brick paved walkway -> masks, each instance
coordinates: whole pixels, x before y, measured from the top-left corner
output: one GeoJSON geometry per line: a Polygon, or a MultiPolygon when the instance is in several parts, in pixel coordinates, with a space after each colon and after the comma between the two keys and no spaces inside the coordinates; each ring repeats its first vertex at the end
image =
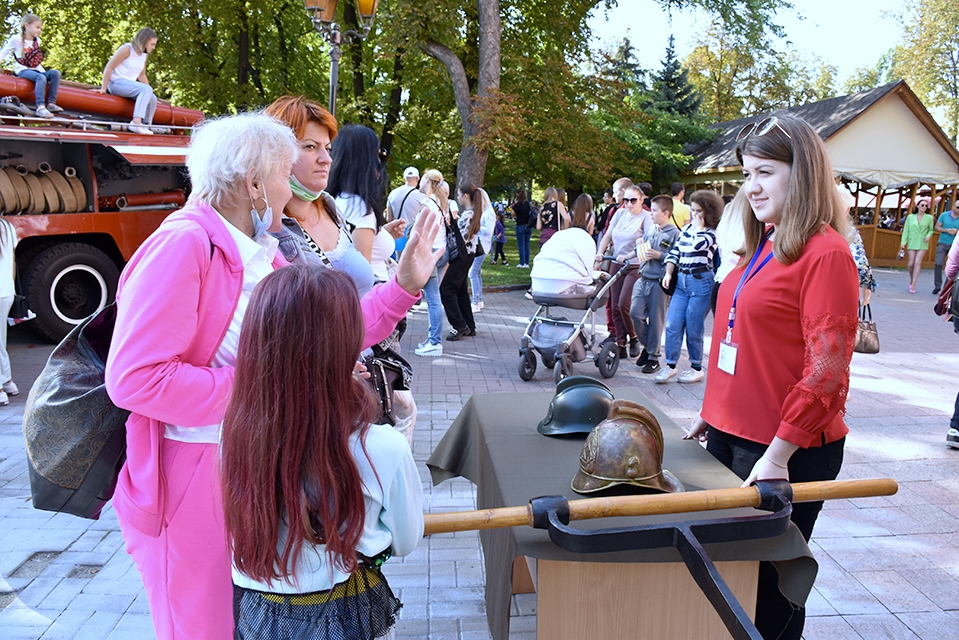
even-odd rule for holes
{"type": "MultiPolygon", "coordinates": [[[[921,294],[909,295],[904,273],[882,269],[876,273],[881,287],[873,303],[883,351],[877,356],[854,355],[847,419],[851,429],[841,478],[892,476],[900,481],[900,493],[894,497],[827,503],[811,545],[821,567],[809,604],[806,640],[898,638],[955,639],[959,620],[959,453],[942,444],[958,386],[952,373],[959,370],[959,338],[931,312],[931,272],[923,273],[921,294]]],[[[148,609],[137,573],[125,552],[111,507],[98,522],[35,511],[30,505],[20,424],[26,391],[51,348],[32,344],[30,333],[18,327],[11,332],[10,349],[15,375],[23,392],[0,410],[0,638],[152,639],[148,609]]],[[[474,508],[474,490],[462,478],[430,488],[425,461],[469,395],[552,389],[551,373],[541,369],[531,383],[518,378],[517,342],[534,305],[519,292],[485,294],[486,307],[477,317],[478,337],[444,345],[443,358],[412,357],[419,415],[413,454],[420,465],[430,513],[474,508]]],[[[398,638],[489,639],[483,597],[484,569],[476,533],[432,536],[406,559],[389,561],[385,572],[404,603],[398,638]]],[[[703,384],[656,386],[631,363],[624,363],[610,386],[638,386],[680,425],[686,425],[702,403],[703,384]]],[[[535,639],[535,595],[514,597],[511,638],[535,639]]],[[[405,346],[407,354],[426,335],[426,312],[413,312],[405,346]]],[[[589,362],[574,365],[574,373],[597,374],[589,362]]]]}

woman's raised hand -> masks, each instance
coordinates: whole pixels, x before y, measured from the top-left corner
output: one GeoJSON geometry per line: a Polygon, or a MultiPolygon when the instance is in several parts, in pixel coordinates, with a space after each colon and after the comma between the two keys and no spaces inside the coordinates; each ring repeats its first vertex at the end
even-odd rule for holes
{"type": "Polygon", "coordinates": [[[438,212],[426,210],[416,220],[405,248],[402,252],[398,265],[396,276],[397,283],[406,291],[412,295],[417,295],[432,274],[436,264],[446,249],[433,252],[432,247],[441,227],[438,212]]]}

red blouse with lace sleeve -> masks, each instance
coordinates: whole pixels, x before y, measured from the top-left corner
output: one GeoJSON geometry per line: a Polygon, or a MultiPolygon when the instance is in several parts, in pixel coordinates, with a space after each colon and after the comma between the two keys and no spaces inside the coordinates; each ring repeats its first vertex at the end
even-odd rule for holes
{"type": "MultiPolygon", "coordinates": [[[[737,344],[735,375],[726,374],[717,367],[719,344],[725,337],[733,294],[745,268],[745,261],[725,278],[718,295],[702,418],[716,429],[767,445],[777,436],[801,447],[817,446],[843,438],[849,430],[842,419],[849,382],[849,367],[857,330],[858,300],[858,274],[847,242],[831,228],[815,234],[807,243],[800,258],[788,267],[773,259],[742,288],[738,301],[732,342],[737,344]]],[[[759,260],[772,250],[772,242],[767,242],[759,260]]]]}

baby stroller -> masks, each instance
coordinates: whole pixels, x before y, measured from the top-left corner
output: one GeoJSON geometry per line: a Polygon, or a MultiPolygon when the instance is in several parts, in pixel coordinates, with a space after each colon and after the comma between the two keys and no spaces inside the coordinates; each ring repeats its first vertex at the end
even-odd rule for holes
{"type": "Polygon", "coordinates": [[[532,291],[533,301],[540,305],[529,321],[520,344],[519,377],[525,381],[532,380],[537,368],[536,352],[539,353],[545,367],[552,369],[555,384],[571,374],[572,363],[585,360],[588,352],[603,378],[611,378],[618,369],[620,354],[619,346],[613,340],[598,344],[595,328],[595,312],[604,309],[609,291],[615,281],[626,274],[625,264],[613,277],[605,273],[594,282],[594,290],[584,295],[545,294],[532,291]],[[551,307],[585,311],[579,320],[568,320],[564,317],[551,315],[551,307]]]}

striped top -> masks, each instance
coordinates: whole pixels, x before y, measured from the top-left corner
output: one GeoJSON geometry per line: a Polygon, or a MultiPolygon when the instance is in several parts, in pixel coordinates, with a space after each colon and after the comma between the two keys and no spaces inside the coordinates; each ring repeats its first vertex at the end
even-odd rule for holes
{"type": "Polygon", "coordinates": [[[714,263],[713,257],[717,247],[717,241],[714,229],[695,230],[690,223],[683,227],[680,237],[671,250],[665,262],[675,264],[681,272],[690,271],[694,272],[711,270],[714,263]]]}

